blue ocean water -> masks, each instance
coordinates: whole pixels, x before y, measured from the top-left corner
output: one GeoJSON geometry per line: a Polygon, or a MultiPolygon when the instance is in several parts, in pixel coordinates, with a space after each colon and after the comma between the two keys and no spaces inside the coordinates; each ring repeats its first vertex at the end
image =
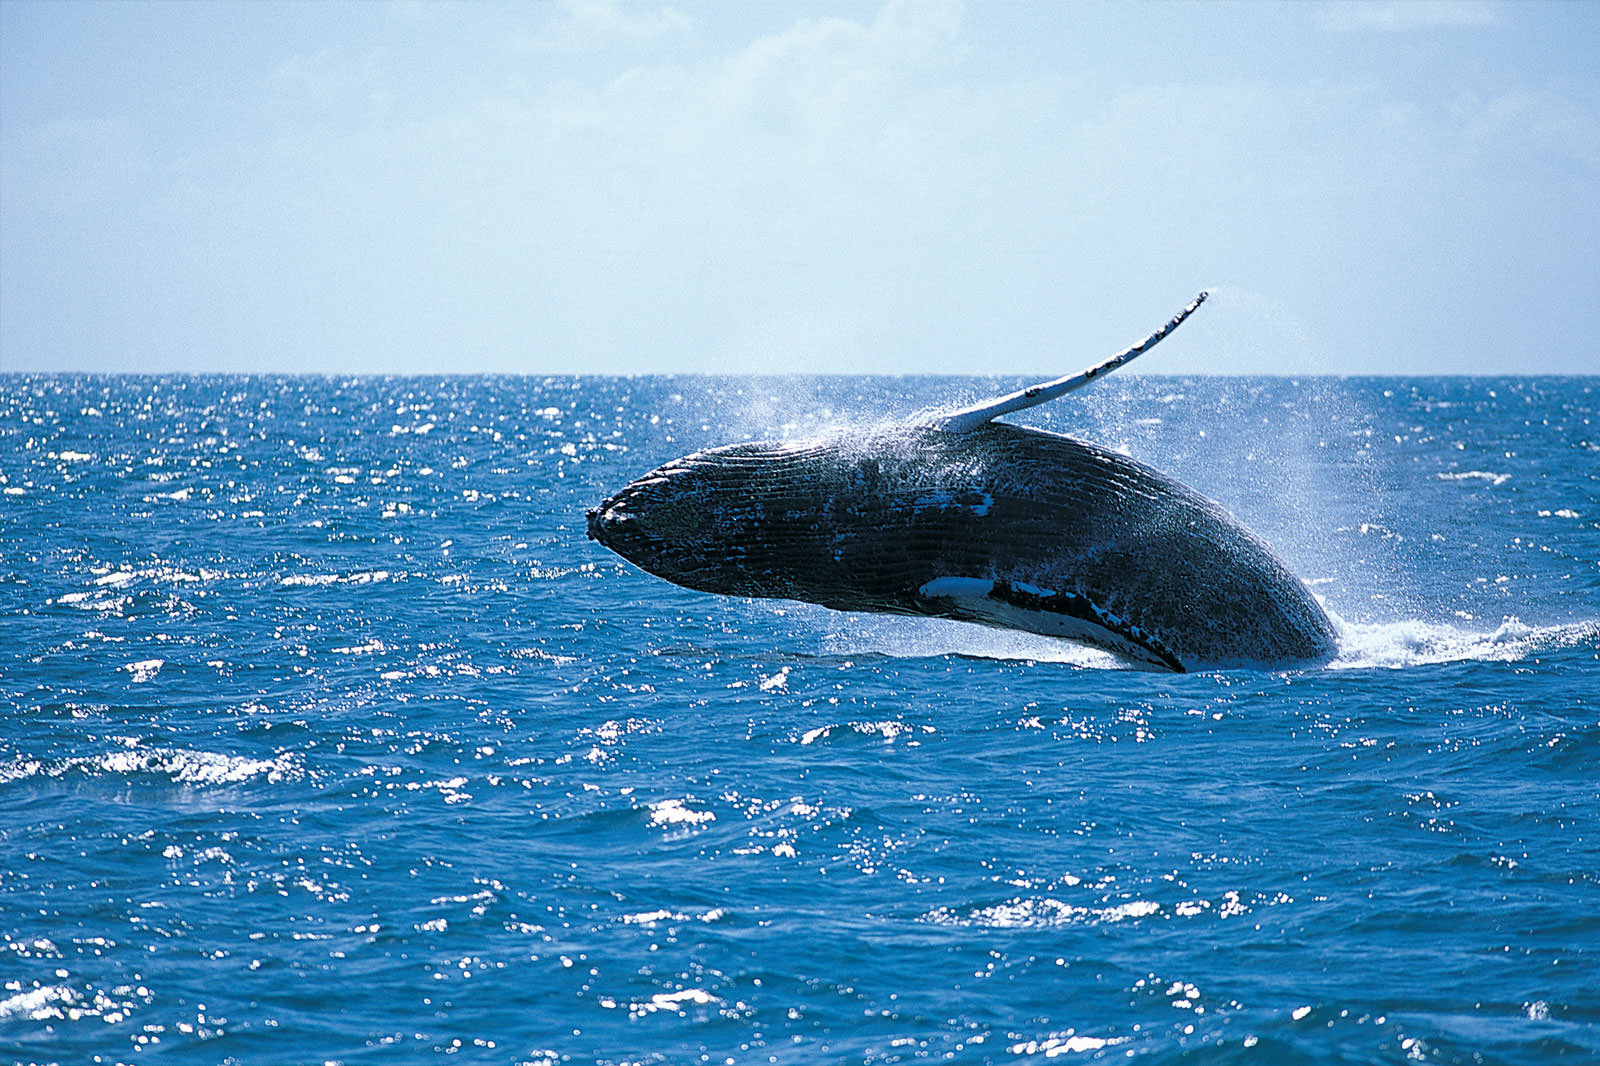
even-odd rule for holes
{"type": "Polygon", "coordinates": [[[1017,420],[1122,448],[1219,500],[1270,541],[1337,617],[1344,651],[1331,666],[1293,672],[1138,673],[1041,639],[935,621],[848,616],[797,604],[716,599],[653,580],[584,538],[584,510],[641,472],[693,448],[755,437],[791,437],[1001,391],[1020,382],[977,379],[9,377],[0,389],[0,1053],[19,1062],[863,1063],[1088,1061],[1317,1063],[1594,1061],[1600,1050],[1600,379],[1114,379],[1017,420]]]}

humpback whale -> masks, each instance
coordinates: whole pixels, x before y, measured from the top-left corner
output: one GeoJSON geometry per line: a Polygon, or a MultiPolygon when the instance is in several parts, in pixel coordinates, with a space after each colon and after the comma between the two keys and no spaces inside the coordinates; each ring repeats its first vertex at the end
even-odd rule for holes
{"type": "Polygon", "coordinates": [[[717,594],[802,600],[838,610],[942,617],[1047,635],[1110,652],[1133,667],[1178,672],[1240,666],[1275,667],[1326,660],[1337,652],[1334,628],[1314,596],[1266,544],[1215,502],[1147,465],[1087,441],[996,421],[998,416],[1043,403],[1091,383],[1147,351],[1178,327],[1207,298],[1205,292],[1141,342],[1082,372],[953,411],[820,439],[742,443],[704,450],[673,460],[633,481],[587,513],[588,535],[644,570],[683,587],[717,594]]]}

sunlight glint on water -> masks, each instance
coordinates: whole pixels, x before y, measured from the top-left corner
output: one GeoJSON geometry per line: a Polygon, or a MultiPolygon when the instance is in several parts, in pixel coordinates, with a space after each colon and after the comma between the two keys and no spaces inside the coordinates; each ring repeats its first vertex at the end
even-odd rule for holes
{"type": "Polygon", "coordinates": [[[584,510],[633,476],[691,449],[748,437],[801,435],[1005,391],[1021,382],[924,379],[310,379],[10,377],[0,395],[0,699],[0,1046],[16,1061],[354,1061],[371,1055],[478,1062],[1155,1061],[1584,1061],[1600,1054],[1595,982],[1600,652],[1600,453],[1592,379],[1114,379],[1027,421],[1125,450],[1224,502],[1302,574],[1339,623],[1342,653],[1327,669],[1171,676],[1116,669],[1104,656],[1001,630],[700,596],[646,577],[584,538],[584,510]]]}

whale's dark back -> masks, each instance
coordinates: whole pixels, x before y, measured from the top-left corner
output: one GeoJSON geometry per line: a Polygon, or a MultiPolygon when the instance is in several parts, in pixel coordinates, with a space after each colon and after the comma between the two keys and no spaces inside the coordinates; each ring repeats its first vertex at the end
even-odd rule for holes
{"type": "Polygon", "coordinates": [[[973,579],[1071,594],[1156,637],[1187,668],[1202,664],[1275,663],[1328,657],[1335,648],[1331,624],[1304,586],[1260,540],[1213,502],[1144,464],[1086,442],[999,422],[961,433],[921,427],[894,427],[825,440],[739,444],[685,456],[635,481],[590,514],[590,534],[650,572],[687,587],[724,594],[798,599],[844,610],[967,616],[948,601],[925,593],[931,581],[973,579]]]}

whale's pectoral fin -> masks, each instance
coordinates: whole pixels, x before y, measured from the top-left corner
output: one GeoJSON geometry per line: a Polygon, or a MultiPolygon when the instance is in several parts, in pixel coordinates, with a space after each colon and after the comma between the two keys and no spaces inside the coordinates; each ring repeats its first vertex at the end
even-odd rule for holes
{"type": "Polygon", "coordinates": [[[1088,597],[1075,592],[1046,589],[1019,582],[979,578],[945,577],[925,583],[918,591],[925,600],[941,601],[949,607],[934,613],[1066,639],[1111,652],[1136,664],[1176,672],[1186,672],[1179,657],[1152,633],[1117,616],[1088,597]]]}
{"type": "Polygon", "coordinates": [[[1143,340],[1102,362],[1073,375],[1043,383],[932,419],[931,424],[937,428],[953,432],[969,432],[1001,415],[1031,407],[1059,397],[1084,386],[1124,365],[1153,347],[1171,333],[1207,299],[1209,292],[1202,292],[1173,318],[1143,340]]]}

